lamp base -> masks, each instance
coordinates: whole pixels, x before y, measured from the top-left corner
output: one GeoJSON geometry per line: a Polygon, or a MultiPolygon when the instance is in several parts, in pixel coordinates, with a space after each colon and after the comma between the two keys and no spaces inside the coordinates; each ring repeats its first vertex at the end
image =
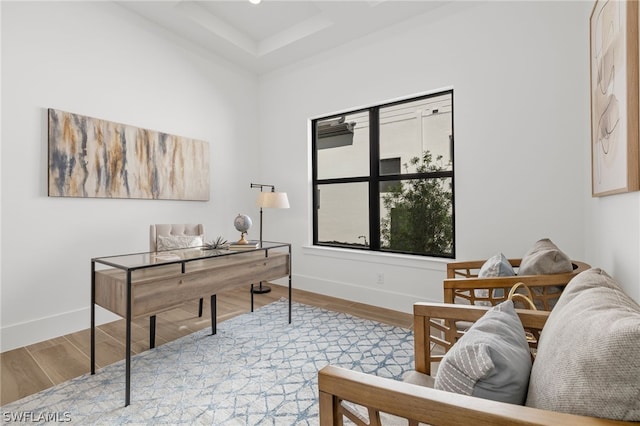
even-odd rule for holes
{"type": "Polygon", "coordinates": [[[259,287],[253,287],[252,292],[255,294],[260,294],[269,293],[271,290],[271,288],[267,286],[263,286],[261,281],[259,287]]]}

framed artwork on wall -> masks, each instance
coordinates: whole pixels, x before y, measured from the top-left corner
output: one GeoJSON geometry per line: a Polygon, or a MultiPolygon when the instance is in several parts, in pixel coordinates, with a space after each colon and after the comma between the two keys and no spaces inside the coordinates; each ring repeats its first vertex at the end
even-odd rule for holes
{"type": "Polygon", "coordinates": [[[48,193],[49,197],[116,198],[181,200],[209,201],[209,148],[207,142],[202,141],[53,109],[48,109],[48,193]]]}
{"type": "Polygon", "coordinates": [[[594,197],[640,190],[640,177],[639,126],[640,120],[638,104],[639,98],[638,70],[639,66],[638,45],[638,1],[596,0],[590,19],[591,129],[592,193],[594,197]]]}

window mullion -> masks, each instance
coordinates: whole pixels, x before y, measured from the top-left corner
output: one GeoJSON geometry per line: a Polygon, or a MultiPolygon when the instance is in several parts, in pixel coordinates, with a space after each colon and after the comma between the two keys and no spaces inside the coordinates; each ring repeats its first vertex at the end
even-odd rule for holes
{"type": "Polygon", "coordinates": [[[369,137],[370,135],[370,166],[369,201],[369,223],[370,245],[370,250],[380,250],[381,245],[380,240],[380,197],[379,190],[380,186],[379,182],[380,154],[380,149],[379,112],[379,107],[374,107],[370,109],[369,119],[370,127],[369,137]]]}
{"type": "Polygon", "coordinates": [[[317,148],[317,126],[318,120],[313,120],[312,123],[312,213],[313,219],[312,240],[313,244],[318,244],[318,211],[317,207],[318,199],[318,171],[317,148]]]}

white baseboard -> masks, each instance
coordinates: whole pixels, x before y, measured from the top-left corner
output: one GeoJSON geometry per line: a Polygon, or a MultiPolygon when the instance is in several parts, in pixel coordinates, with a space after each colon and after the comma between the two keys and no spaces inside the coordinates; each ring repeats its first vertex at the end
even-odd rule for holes
{"type": "MultiPolygon", "coordinates": [[[[91,322],[90,307],[33,320],[3,327],[0,330],[0,352],[11,350],[79,331],[90,328],[91,322]]],[[[96,307],[96,326],[119,319],[121,318],[99,307],[96,307]]]]}
{"type": "Polygon", "coordinates": [[[381,307],[407,313],[413,313],[413,304],[417,302],[441,302],[441,300],[429,299],[415,295],[390,291],[370,286],[363,286],[351,283],[324,280],[314,277],[299,275],[294,275],[293,279],[293,283],[294,288],[357,302],[381,307]]]}

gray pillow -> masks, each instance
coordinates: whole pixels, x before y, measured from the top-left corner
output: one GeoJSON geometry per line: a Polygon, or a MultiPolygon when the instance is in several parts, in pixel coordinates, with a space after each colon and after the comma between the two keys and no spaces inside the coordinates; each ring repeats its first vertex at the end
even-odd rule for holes
{"type": "Polygon", "coordinates": [[[536,358],[532,370],[526,405],[548,410],[627,421],[640,421],[640,306],[623,292],[620,286],[601,269],[593,268],[581,273],[569,282],[548,319],[541,334],[536,358]]]}
{"type": "Polygon", "coordinates": [[[486,261],[482,266],[478,274],[479,278],[487,277],[508,276],[514,276],[515,272],[513,268],[506,257],[501,253],[500,253],[493,256],[486,261]]]}
{"type": "Polygon", "coordinates": [[[524,404],[531,367],[531,357],[522,324],[516,312],[512,301],[505,301],[490,310],[465,333],[443,358],[438,369],[434,385],[435,389],[515,404],[524,404]]]}
{"type": "Polygon", "coordinates": [[[518,275],[527,275],[554,274],[572,272],[573,268],[570,258],[557,247],[549,238],[543,239],[536,242],[523,257],[518,271],[518,275]]]}
{"type": "MultiPolygon", "coordinates": [[[[508,260],[501,252],[491,257],[483,264],[478,273],[478,277],[482,278],[502,276],[516,276],[515,272],[508,260]]],[[[475,289],[468,291],[473,291],[476,298],[488,298],[490,289],[475,289]]],[[[504,289],[500,288],[491,290],[493,293],[493,297],[504,297],[504,289]]],[[[492,306],[491,302],[484,300],[476,300],[474,304],[482,306],[492,306]]],[[[462,327],[461,329],[466,329],[470,327],[471,323],[457,322],[456,324],[462,327]]]]}

